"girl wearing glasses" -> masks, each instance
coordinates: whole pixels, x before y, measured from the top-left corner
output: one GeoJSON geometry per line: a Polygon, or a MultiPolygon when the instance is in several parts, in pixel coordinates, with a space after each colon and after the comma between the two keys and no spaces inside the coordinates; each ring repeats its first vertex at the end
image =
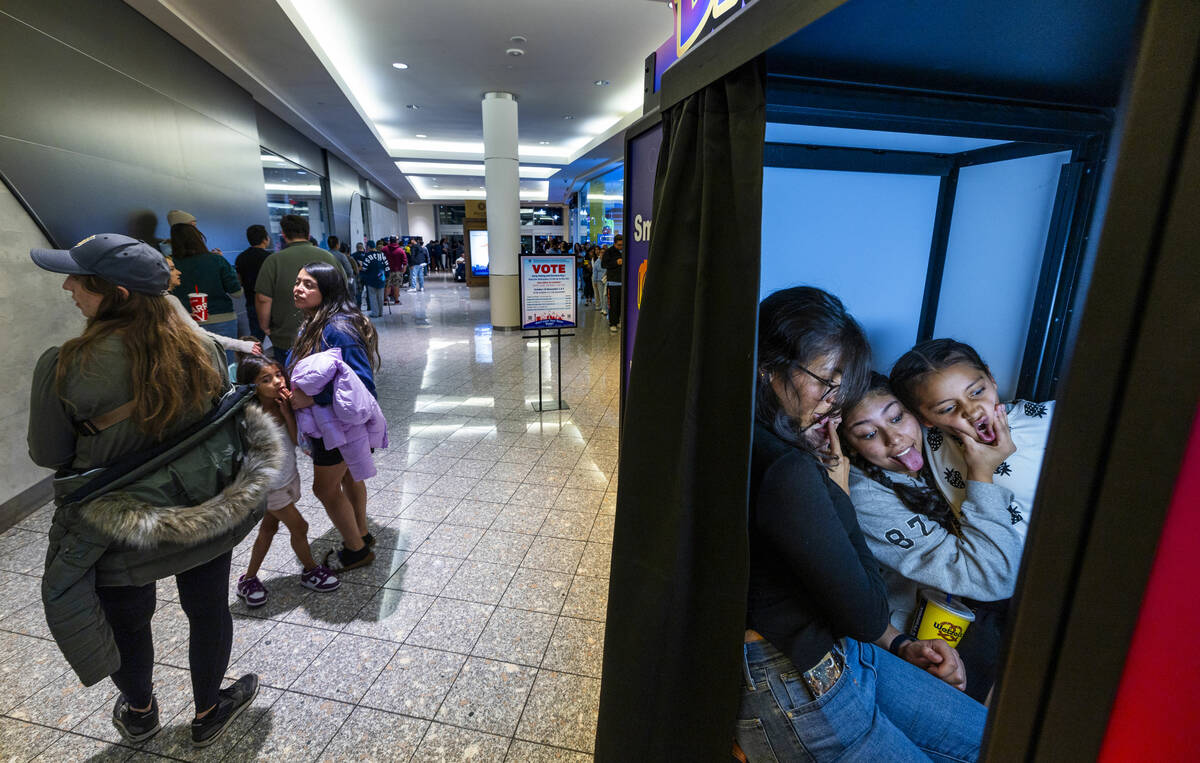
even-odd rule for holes
{"type": "Polygon", "coordinates": [[[849,467],[835,434],[844,397],[860,398],[868,385],[870,351],[861,328],[836,298],[816,288],[798,287],[774,293],[760,305],[758,352],[759,369],[749,511],[750,567],[744,657],[744,685],[735,740],[748,761],[812,759],[973,760],[978,757],[985,708],[957,689],[965,683],[958,655],[942,640],[915,641],[889,625],[887,593],[848,496],[849,467]]]}

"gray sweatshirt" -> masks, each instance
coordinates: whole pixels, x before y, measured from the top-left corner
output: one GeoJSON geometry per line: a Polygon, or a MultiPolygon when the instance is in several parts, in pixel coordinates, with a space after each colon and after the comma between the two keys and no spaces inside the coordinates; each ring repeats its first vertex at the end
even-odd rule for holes
{"type": "MultiPolygon", "coordinates": [[[[888,594],[891,624],[907,632],[920,588],[931,588],[956,596],[985,601],[1004,600],[1013,594],[1024,543],[1024,522],[1012,522],[1013,493],[1009,488],[968,480],[961,509],[962,538],[956,536],[925,515],[914,513],[902,503],[894,491],[869,478],[861,470],[851,466],[850,493],[862,531],[873,554],[880,563],[888,594]]],[[[889,472],[889,479],[898,484],[922,485],[920,480],[901,473],[889,472]]]]}

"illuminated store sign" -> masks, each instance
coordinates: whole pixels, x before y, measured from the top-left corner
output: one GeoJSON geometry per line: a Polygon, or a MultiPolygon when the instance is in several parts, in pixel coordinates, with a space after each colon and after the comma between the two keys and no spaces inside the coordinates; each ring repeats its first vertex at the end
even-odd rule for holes
{"type": "Polygon", "coordinates": [[[678,0],[675,4],[675,31],[676,55],[681,58],[698,42],[756,0],[678,0]]]}

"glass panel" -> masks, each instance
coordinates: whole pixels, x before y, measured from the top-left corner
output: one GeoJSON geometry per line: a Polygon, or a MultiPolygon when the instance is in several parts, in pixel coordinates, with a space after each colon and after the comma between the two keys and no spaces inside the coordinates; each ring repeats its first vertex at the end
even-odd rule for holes
{"type": "Polygon", "coordinates": [[[441,225],[455,225],[459,226],[463,225],[465,218],[465,205],[437,205],[438,213],[438,220],[441,225]]]}
{"type": "Polygon", "coordinates": [[[580,194],[581,199],[580,226],[584,241],[593,242],[605,246],[612,245],[614,234],[623,233],[623,213],[624,169],[623,165],[586,183],[580,194]]]}
{"type": "Polygon", "coordinates": [[[764,167],[760,296],[797,284],[817,286],[839,297],[865,330],[873,348],[875,368],[884,372],[916,341],[939,186],[938,177],[764,167]]]}
{"type": "Polygon", "coordinates": [[[324,200],[325,179],[281,157],[263,150],[262,154],[264,181],[267,193],[268,225],[273,242],[278,246],[282,246],[280,219],[286,214],[296,214],[307,218],[309,222],[310,236],[320,244],[324,244],[332,231],[324,200]]]}
{"type": "Polygon", "coordinates": [[[1062,164],[1070,161],[1070,151],[967,167],[960,170],[935,328],[934,337],[951,337],[972,345],[987,363],[997,383],[1001,399],[1011,399],[1015,394],[1062,164]]]}

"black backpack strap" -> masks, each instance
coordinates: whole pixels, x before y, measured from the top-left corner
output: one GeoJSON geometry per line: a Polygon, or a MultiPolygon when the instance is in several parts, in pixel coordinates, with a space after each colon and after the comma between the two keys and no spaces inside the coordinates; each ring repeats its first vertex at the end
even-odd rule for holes
{"type": "Polygon", "coordinates": [[[216,406],[195,423],[172,437],[151,447],[130,453],[102,467],[103,471],[63,499],[62,504],[70,504],[104,491],[106,487],[135,469],[152,461],[243,406],[255,392],[255,385],[239,385],[231,388],[222,398],[216,406]]]}

